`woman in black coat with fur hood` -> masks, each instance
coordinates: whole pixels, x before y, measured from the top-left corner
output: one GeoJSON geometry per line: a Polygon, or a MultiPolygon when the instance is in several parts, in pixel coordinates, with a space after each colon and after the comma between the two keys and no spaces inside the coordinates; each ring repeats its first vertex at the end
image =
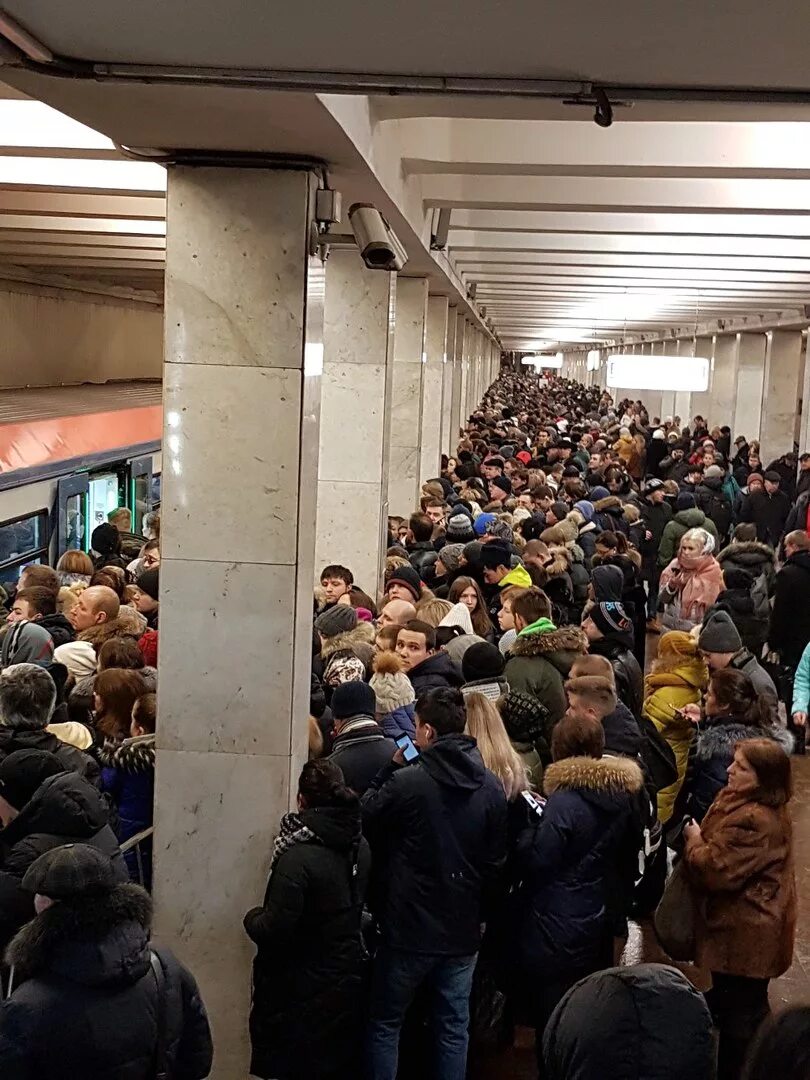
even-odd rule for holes
{"type": "Polygon", "coordinates": [[[345,784],[341,769],[332,761],[320,759],[305,764],[299,782],[298,813],[285,814],[274,846],[270,874],[263,905],[246,913],[243,927],[258,949],[253,970],[253,996],[250,1024],[252,1047],[251,1074],[275,1080],[355,1080],[360,1075],[367,958],[361,934],[361,914],[370,868],[370,851],[362,836],[359,799],[345,784]]]}
{"type": "Polygon", "coordinates": [[[133,884],[119,884],[108,856],[84,844],[69,844],[54,849],[39,857],[27,871],[22,885],[35,897],[36,917],[15,936],[6,953],[6,963],[13,968],[13,993],[0,1007],[0,1075],[5,1080],[152,1080],[161,1069],[175,1080],[201,1080],[209,1075],[213,1054],[208,1020],[194,978],[168,951],[154,952],[164,989],[159,992],[149,941],[152,902],[144,890],[133,884]],[[162,1060],[157,1059],[159,1017],[163,1017],[162,1060]]]}

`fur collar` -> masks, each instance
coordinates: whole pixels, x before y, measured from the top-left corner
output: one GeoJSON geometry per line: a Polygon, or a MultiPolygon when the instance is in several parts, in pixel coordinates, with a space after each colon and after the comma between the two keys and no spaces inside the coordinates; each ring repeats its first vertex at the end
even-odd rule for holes
{"type": "Polygon", "coordinates": [[[16,967],[18,979],[29,978],[48,968],[55,952],[60,946],[82,939],[99,943],[114,929],[124,923],[135,923],[148,933],[152,916],[152,903],[150,897],[140,886],[129,884],[117,885],[107,896],[86,898],[78,903],[63,902],[54,905],[25,925],[10,942],[5,955],[6,964],[16,967]]]}
{"type": "Polygon", "coordinates": [[[700,732],[695,747],[696,760],[707,761],[715,756],[725,755],[732,757],[737,743],[750,739],[770,738],[778,743],[787,754],[791,754],[794,748],[794,739],[790,732],[785,729],[771,726],[760,728],[753,727],[732,721],[724,723],[721,718],[704,727],[700,732]]]}
{"type": "Polygon", "coordinates": [[[720,563],[745,555],[757,555],[764,561],[775,564],[775,551],[767,545],[759,541],[734,541],[717,554],[717,558],[720,563]]]}
{"type": "Polygon", "coordinates": [[[553,653],[568,652],[583,654],[587,651],[587,640],[583,631],[577,627],[566,626],[547,633],[533,634],[522,637],[518,636],[510,650],[509,655],[513,657],[520,656],[548,656],[553,653]]]}
{"type": "Polygon", "coordinates": [[[133,608],[122,605],[117,618],[92,626],[78,635],[78,639],[89,642],[98,651],[101,645],[112,637],[120,636],[131,637],[138,639],[142,636],[147,627],[147,619],[133,608]]]}
{"type": "Polygon", "coordinates": [[[602,513],[611,510],[617,510],[623,513],[623,503],[619,497],[612,495],[599,500],[593,504],[596,513],[602,513]]]}
{"type": "Polygon", "coordinates": [[[106,741],[98,752],[99,761],[102,766],[116,768],[130,774],[148,773],[155,770],[155,735],[146,734],[141,736],[129,739],[119,744],[106,741]]]}
{"type": "Polygon", "coordinates": [[[375,636],[374,626],[370,623],[358,622],[356,626],[351,630],[327,639],[323,642],[320,653],[322,660],[326,660],[335,653],[342,650],[354,651],[356,645],[373,645],[375,636]]]}
{"type": "Polygon", "coordinates": [[[643,776],[639,765],[629,758],[616,756],[604,756],[600,759],[585,757],[571,757],[555,762],[546,769],[543,780],[545,795],[550,795],[557,791],[583,789],[599,793],[611,793],[633,795],[641,791],[643,784],[643,776]]]}
{"type": "Polygon", "coordinates": [[[566,547],[554,545],[549,546],[550,561],[545,565],[544,569],[549,577],[553,577],[558,576],[568,571],[572,558],[571,554],[566,547]]]}

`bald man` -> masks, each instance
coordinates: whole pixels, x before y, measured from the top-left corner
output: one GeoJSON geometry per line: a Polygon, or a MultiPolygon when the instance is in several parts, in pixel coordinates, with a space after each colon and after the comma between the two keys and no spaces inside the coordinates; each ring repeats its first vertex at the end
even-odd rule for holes
{"type": "Polygon", "coordinates": [[[414,619],[416,619],[417,615],[415,606],[409,602],[401,599],[392,599],[381,610],[377,620],[377,626],[380,628],[393,624],[404,624],[414,619]]]}
{"type": "Polygon", "coordinates": [[[69,620],[78,634],[95,626],[115,619],[119,616],[120,604],[119,598],[113,590],[106,586],[93,586],[88,588],[81,593],[77,602],[70,611],[68,615],[69,620]]]}

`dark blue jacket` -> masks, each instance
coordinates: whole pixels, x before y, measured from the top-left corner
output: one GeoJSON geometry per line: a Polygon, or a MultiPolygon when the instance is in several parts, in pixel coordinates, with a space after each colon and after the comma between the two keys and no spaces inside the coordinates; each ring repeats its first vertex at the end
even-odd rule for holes
{"type": "Polygon", "coordinates": [[[454,733],[439,738],[410,766],[389,765],[380,772],[362,799],[363,828],[373,853],[374,905],[384,941],[394,948],[435,955],[462,956],[474,954],[480,945],[480,929],[506,859],[507,803],[500,781],[485,767],[473,737],[454,733]]]}
{"type": "Polygon", "coordinates": [[[389,738],[398,739],[402,734],[407,734],[413,739],[415,735],[415,702],[398,708],[382,717],[379,722],[384,734],[389,738]]]}
{"type": "MultiPolygon", "coordinates": [[[[118,811],[118,827],[116,831],[119,842],[123,843],[152,825],[153,821],[155,762],[155,735],[145,735],[125,742],[118,746],[106,744],[98,753],[102,767],[101,789],[110,796],[118,811]]],[[[140,881],[138,860],[135,851],[130,851],[124,856],[131,879],[151,890],[151,841],[146,841],[140,849],[144,880],[140,881]]]]}
{"type": "Polygon", "coordinates": [[[559,760],[545,771],[544,788],[548,798],[542,818],[533,813],[531,824],[519,837],[515,863],[519,882],[515,898],[515,954],[526,978],[553,978],[584,974],[610,962],[614,921],[625,917],[634,880],[638,873],[638,854],[641,842],[639,818],[643,779],[640,767],[628,758],[607,756],[600,759],[578,757],[559,760]]]}

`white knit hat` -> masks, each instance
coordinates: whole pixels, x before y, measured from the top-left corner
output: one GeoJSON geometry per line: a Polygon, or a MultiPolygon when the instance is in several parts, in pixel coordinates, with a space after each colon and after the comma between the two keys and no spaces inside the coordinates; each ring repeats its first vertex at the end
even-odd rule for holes
{"type": "Polygon", "coordinates": [[[465,634],[473,634],[474,632],[469,609],[465,604],[458,602],[453,607],[449,613],[440,621],[439,626],[457,626],[461,628],[465,634]]]}

